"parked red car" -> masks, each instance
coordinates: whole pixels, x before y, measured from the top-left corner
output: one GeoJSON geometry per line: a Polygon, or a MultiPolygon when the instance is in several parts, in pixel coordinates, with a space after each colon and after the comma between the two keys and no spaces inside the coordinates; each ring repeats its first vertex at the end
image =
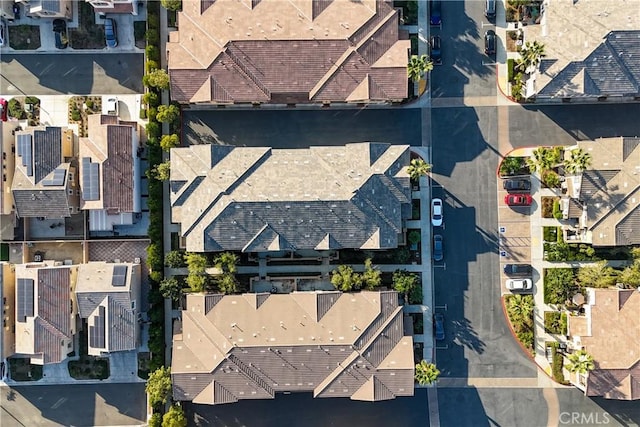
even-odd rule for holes
{"type": "Polygon", "coordinates": [[[511,206],[528,206],[532,204],[532,199],[531,195],[527,194],[507,194],[504,200],[506,205],[511,206]]]}
{"type": "Polygon", "coordinates": [[[0,98],[0,120],[3,121],[7,121],[8,107],[8,103],[4,98],[0,98]]]}

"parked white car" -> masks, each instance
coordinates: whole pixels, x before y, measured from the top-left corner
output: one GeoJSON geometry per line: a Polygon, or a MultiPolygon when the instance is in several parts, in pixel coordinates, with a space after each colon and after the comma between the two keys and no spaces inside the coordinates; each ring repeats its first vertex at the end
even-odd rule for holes
{"type": "Polygon", "coordinates": [[[433,226],[442,226],[443,220],[443,204],[441,199],[436,198],[431,200],[431,220],[433,226]]]}
{"type": "Polygon", "coordinates": [[[521,291],[528,290],[532,289],[532,280],[528,278],[522,279],[508,279],[506,282],[506,287],[511,291],[521,291]]]}

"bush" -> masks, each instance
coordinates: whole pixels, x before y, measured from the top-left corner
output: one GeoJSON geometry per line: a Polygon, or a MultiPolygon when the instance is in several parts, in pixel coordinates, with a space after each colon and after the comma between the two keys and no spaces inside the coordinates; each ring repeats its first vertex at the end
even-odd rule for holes
{"type": "Polygon", "coordinates": [[[36,97],[32,96],[27,96],[25,99],[25,104],[38,105],[40,104],[40,99],[36,97]]]}
{"type": "Polygon", "coordinates": [[[557,236],[559,232],[559,228],[557,227],[550,227],[547,226],[543,227],[543,240],[546,242],[557,242],[557,236]]]}
{"type": "Polygon", "coordinates": [[[150,60],[158,62],[160,59],[159,51],[157,47],[153,45],[147,45],[145,49],[147,60],[150,60]]]}
{"type": "Polygon", "coordinates": [[[146,108],[141,108],[139,114],[139,118],[143,120],[145,120],[147,117],[147,112],[146,108]]]}
{"type": "Polygon", "coordinates": [[[563,218],[563,214],[560,208],[560,201],[558,200],[554,200],[553,205],[553,216],[555,219],[562,220],[563,218]]]}
{"type": "Polygon", "coordinates": [[[146,124],[145,129],[148,137],[151,138],[159,138],[161,134],[161,127],[159,123],[155,121],[150,121],[150,122],[146,124]]]}
{"type": "Polygon", "coordinates": [[[545,332],[558,335],[567,335],[567,317],[565,313],[561,313],[556,311],[550,312],[544,312],[544,326],[545,332]]]}
{"type": "Polygon", "coordinates": [[[160,103],[160,98],[158,94],[154,91],[150,91],[143,95],[142,99],[143,103],[149,106],[150,107],[157,107],[160,103]]]}
{"type": "Polygon", "coordinates": [[[9,116],[13,117],[17,119],[23,119],[27,116],[26,115],[21,103],[20,103],[17,99],[13,98],[12,99],[8,101],[8,110],[9,116]]]}
{"type": "Polygon", "coordinates": [[[149,73],[156,69],[158,69],[158,64],[156,61],[152,60],[147,60],[145,64],[145,67],[146,73],[149,73]]]}
{"type": "Polygon", "coordinates": [[[408,235],[408,239],[409,243],[414,244],[418,244],[421,240],[421,235],[419,230],[411,230],[408,235]]]}
{"type": "Polygon", "coordinates": [[[578,288],[575,282],[573,269],[567,268],[553,268],[551,269],[544,269],[543,275],[544,291],[544,302],[547,304],[554,304],[558,305],[563,304],[573,296],[573,294],[578,288]]]}
{"type": "Polygon", "coordinates": [[[555,381],[561,384],[567,385],[568,381],[565,380],[563,370],[563,366],[564,358],[562,354],[557,351],[558,344],[555,342],[551,343],[552,367],[552,376],[555,381]]]}
{"type": "Polygon", "coordinates": [[[513,81],[514,73],[514,60],[513,58],[509,58],[507,61],[508,71],[508,81],[511,82],[513,81]]]}
{"type": "Polygon", "coordinates": [[[71,119],[74,121],[80,121],[82,117],[80,112],[78,109],[74,109],[71,113],[71,119]]]}
{"type": "Polygon", "coordinates": [[[93,109],[94,107],[94,101],[89,99],[85,103],[88,109],[93,109]]]}
{"type": "Polygon", "coordinates": [[[145,37],[147,42],[151,45],[158,45],[159,43],[159,34],[157,29],[153,28],[149,28],[146,32],[145,37]]]}
{"type": "Polygon", "coordinates": [[[185,266],[184,253],[183,251],[176,250],[172,250],[166,254],[165,259],[165,266],[172,268],[180,268],[185,266]]]}

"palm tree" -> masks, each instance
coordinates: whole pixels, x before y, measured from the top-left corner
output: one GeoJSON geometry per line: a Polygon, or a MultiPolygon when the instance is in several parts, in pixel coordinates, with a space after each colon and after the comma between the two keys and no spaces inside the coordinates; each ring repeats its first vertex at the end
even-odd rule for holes
{"type": "Polygon", "coordinates": [[[432,71],[433,67],[433,63],[429,61],[426,54],[420,56],[416,55],[412,55],[408,64],[407,69],[408,76],[412,81],[416,83],[420,81],[426,72],[432,71]]]}
{"type": "Polygon", "coordinates": [[[507,310],[514,322],[523,321],[530,318],[533,311],[534,304],[532,298],[528,295],[524,295],[518,294],[511,297],[508,302],[507,310]]]}
{"type": "Polygon", "coordinates": [[[540,147],[534,150],[531,157],[527,159],[527,163],[532,173],[537,171],[542,174],[543,171],[550,170],[553,166],[552,160],[549,148],[545,147],[540,147]]]}
{"type": "Polygon", "coordinates": [[[429,363],[425,360],[423,360],[418,364],[416,364],[415,369],[415,380],[421,385],[427,385],[431,384],[436,381],[440,373],[435,364],[429,363]]]}
{"type": "Polygon", "coordinates": [[[570,362],[567,366],[568,370],[573,373],[578,372],[576,373],[584,374],[595,369],[595,367],[592,356],[591,356],[584,350],[579,350],[569,355],[569,362],[570,362]]]}
{"type": "Polygon", "coordinates": [[[520,53],[522,61],[518,63],[519,68],[525,72],[531,74],[540,63],[542,58],[546,56],[544,44],[538,42],[537,40],[533,42],[526,42],[524,46],[520,49],[520,53]]]}
{"type": "Polygon", "coordinates": [[[431,170],[431,165],[427,163],[421,158],[418,158],[411,160],[410,165],[407,169],[407,173],[408,173],[412,181],[418,181],[421,176],[426,176],[431,170]]]}
{"type": "Polygon", "coordinates": [[[592,156],[581,148],[571,150],[570,157],[564,161],[565,170],[571,174],[578,174],[586,169],[592,162],[592,156]]]}

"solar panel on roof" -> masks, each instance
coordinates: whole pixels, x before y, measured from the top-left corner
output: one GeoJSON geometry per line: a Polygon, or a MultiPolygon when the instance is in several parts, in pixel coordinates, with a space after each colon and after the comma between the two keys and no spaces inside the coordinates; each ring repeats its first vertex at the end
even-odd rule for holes
{"type": "Polygon", "coordinates": [[[94,348],[105,348],[105,324],[106,318],[105,313],[105,309],[102,305],[99,308],[99,314],[94,319],[94,326],[90,326],[89,330],[89,334],[90,346],[94,348]]]}
{"type": "Polygon", "coordinates": [[[33,317],[34,313],[34,281],[31,279],[18,278],[17,283],[17,291],[18,307],[17,320],[20,322],[25,322],[27,317],[33,317]]]}
{"type": "Polygon", "coordinates": [[[82,180],[82,194],[83,200],[89,201],[94,200],[99,200],[99,163],[92,163],[90,158],[86,157],[82,157],[82,164],[83,173],[82,180]]]}
{"type": "Polygon", "coordinates": [[[112,279],[112,286],[125,286],[127,271],[127,266],[126,266],[119,265],[114,267],[112,279]]]}

